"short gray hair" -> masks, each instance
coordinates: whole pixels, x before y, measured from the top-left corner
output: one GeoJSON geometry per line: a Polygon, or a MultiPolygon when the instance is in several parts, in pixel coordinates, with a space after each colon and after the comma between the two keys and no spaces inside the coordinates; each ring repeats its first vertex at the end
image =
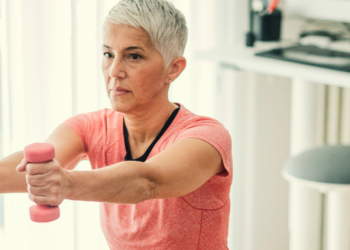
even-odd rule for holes
{"type": "Polygon", "coordinates": [[[175,8],[173,4],[165,0],[120,0],[109,12],[105,20],[105,24],[110,23],[129,25],[135,28],[143,28],[149,35],[153,44],[163,57],[165,66],[165,70],[169,66],[172,60],[177,57],[183,56],[183,55],[187,40],[187,29],[185,17],[180,11],[175,8]]]}

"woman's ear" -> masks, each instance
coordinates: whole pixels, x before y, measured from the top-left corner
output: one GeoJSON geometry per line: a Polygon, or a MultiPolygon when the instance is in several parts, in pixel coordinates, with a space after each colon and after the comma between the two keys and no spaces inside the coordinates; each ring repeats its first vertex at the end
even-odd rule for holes
{"type": "Polygon", "coordinates": [[[187,63],[185,58],[183,57],[174,58],[169,67],[168,79],[170,79],[170,82],[175,80],[182,72],[185,68],[187,63]]]}

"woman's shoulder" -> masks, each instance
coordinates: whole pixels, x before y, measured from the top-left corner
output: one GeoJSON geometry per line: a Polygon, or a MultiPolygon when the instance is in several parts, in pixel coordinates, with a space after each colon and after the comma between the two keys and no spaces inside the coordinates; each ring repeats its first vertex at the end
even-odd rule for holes
{"type": "Polygon", "coordinates": [[[169,132],[169,141],[175,142],[181,139],[186,138],[196,138],[204,140],[216,146],[219,146],[226,149],[230,149],[232,144],[231,137],[229,132],[222,123],[215,119],[210,117],[201,115],[197,115],[187,109],[181,105],[181,107],[177,118],[174,123],[169,132]]]}
{"type": "Polygon", "coordinates": [[[200,126],[214,126],[219,127],[225,129],[223,124],[216,119],[208,116],[195,114],[188,109],[181,105],[179,116],[176,123],[180,127],[185,129],[200,126]]]}
{"type": "Polygon", "coordinates": [[[116,124],[118,120],[122,119],[123,116],[122,113],[117,112],[111,109],[105,108],[104,109],[100,109],[95,111],[86,112],[84,113],[82,112],[69,118],[65,121],[62,123],[71,127],[83,127],[91,129],[107,127],[107,124],[116,124]]]}

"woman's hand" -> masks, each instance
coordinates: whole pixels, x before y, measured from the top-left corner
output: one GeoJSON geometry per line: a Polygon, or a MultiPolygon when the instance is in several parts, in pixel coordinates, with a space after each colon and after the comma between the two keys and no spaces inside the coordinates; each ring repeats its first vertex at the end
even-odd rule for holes
{"type": "Polygon", "coordinates": [[[45,205],[56,206],[60,205],[65,198],[69,190],[70,185],[69,184],[68,171],[62,168],[58,161],[54,160],[48,162],[40,163],[28,163],[24,158],[21,163],[17,166],[16,170],[19,172],[25,172],[26,174],[27,189],[29,193],[29,198],[37,204],[41,205],[45,205]]]}

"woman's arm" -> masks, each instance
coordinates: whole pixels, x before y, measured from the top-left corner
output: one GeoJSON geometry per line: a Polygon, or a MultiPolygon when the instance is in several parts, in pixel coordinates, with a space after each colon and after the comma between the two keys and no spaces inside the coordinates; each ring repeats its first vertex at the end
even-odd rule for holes
{"type": "MultiPolygon", "coordinates": [[[[224,171],[222,160],[220,155],[216,149],[208,143],[198,139],[188,138],[179,141],[174,144],[144,163],[140,162],[130,161],[123,162],[100,169],[92,171],[66,171],[68,181],[63,181],[63,183],[68,183],[69,187],[63,187],[61,192],[66,192],[64,195],[66,199],[76,200],[95,201],[110,203],[126,204],[137,203],[148,199],[169,198],[177,197],[185,195],[197,189],[214,175],[224,171]]],[[[61,201],[57,201],[57,203],[52,203],[54,195],[50,195],[48,189],[44,187],[44,181],[37,184],[42,186],[42,193],[36,190],[36,196],[33,196],[33,201],[45,205],[59,205],[61,201]]]]}
{"type": "MultiPolygon", "coordinates": [[[[53,144],[55,148],[55,154],[56,152],[55,160],[60,162],[61,166],[67,169],[73,169],[75,166],[82,158],[84,156],[85,150],[84,146],[79,136],[69,127],[64,125],[59,125],[54,131],[48,138],[45,142],[48,142],[53,144]]],[[[19,151],[8,156],[0,160],[0,193],[27,192],[27,188],[26,177],[25,173],[17,173],[16,168],[21,162],[24,157],[23,151],[19,151]]]]}
{"type": "Polygon", "coordinates": [[[69,127],[65,125],[59,125],[53,132],[45,141],[45,142],[53,144],[55,149],[55,160],[59,162],[64,169],[71,170],[84,158],[85,154],[85,147],[81,139],[74,130],[69,127]]]}
{"type": "Polygon", "coordinates": [[[25,192],[27,191],[27,187],[25,179],[25,174],[23,173],[19,173],[16,171],[16,167],[22,160],[24,156],[24,155],[23,151],[18,151],[0,160],[0,193],[10,193],[25,192]]]}

